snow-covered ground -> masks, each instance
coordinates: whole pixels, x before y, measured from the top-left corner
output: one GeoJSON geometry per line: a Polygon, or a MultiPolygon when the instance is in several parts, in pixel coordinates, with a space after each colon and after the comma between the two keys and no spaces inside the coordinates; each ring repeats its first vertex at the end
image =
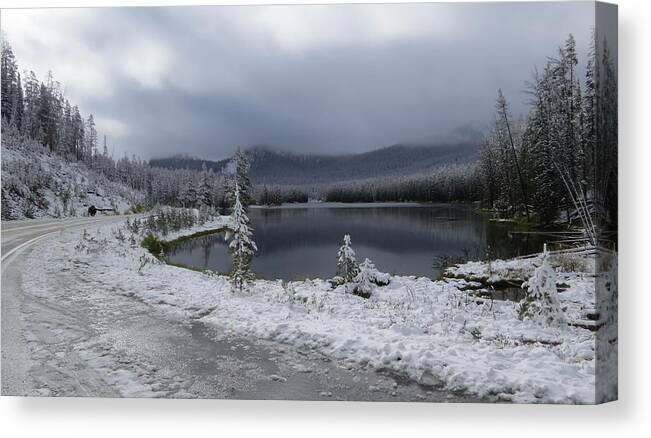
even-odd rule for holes
{"type": "Polygon", "coordinates": [[[42,145],[3,134],[1,151],[2,171],[2,197],[3,219],[16,219],[44,217],[63,217],[87,215],[88,207],[92,205],[100,209],[113,209],[116,213],[121,214],[144,201],[144,194],[109,181],[104,177],[81,163],[70,162],[55,154],[51,153],[42,145]]]}
{"type": "MultiPolygon", "coordinates": [[[[298,348],[315,350],[353,365],[392,370],[424,384],[496,400],[549,403],[594,403],[597,398],[595,387],[595,332],[575,326],[544,327],[517,318],[516,303],[479,298],[463,291],[465,280],[452,279],[435,281],[427,278],[392,276],[389,285],[375,288],[369,300],[347,293],[344,285],[333,289],[328,281],[318,279],[294,282],[257,280],[244,292],[234,292],[227,277],[212,272],[198,272],[163,264],[138,245],[124,225],[102,225],[89,228],[84,237],[81,232],[65,232],[57,239],[41,243],[29,258],[25,268],[31,272],[23,287],[37,294],[46,273],[42,260],[54,260],[58,265],[46,269],[74,271],[83,265],[83,274],[71,277],[76,284],[65,285],[71,291],[85,287],[91,279],[108,293],[118,293],[133,297],[175,317],[198,320],[214,327],[242,335],[288,344],[298,348]]],[[[573,311],[590,306],[590,290],[594,288],[594,277],[588,274],[574,274],[566,279],[561,272],[566,289],[560,294],[566,303],[577,302],[573,311]]],[[[218,217],[197,227],[167,235],[171,239],[229,225],[229,217],[218,217]]],[[[486,268],[481,263],[459,267],[457,273],[478,273],[486,268]]],[[[501,262],[521,270],[531,261],[501,262]]],[[[616,342],[606,354],[616,355],[616,342]]]]}
{"type": "MultiPolygon", "coordinates": [[[[562,291],[559,295],[559,299],[569,321],[576,324],[590,325],[588,317],[596,314],[595,280],[594,257],[584,256],[581,252],[572,255],[552,254],[551,259],[552,264],[556,268],[557,284],[562,291]],[[567,270],[568,265],[573,268],[567,270]]],[[[490,262],[473,261],[447,268],[445,273],[448,282],[453,283],[464,289],[477,289],[489,295],[493,291],[492,287],[503,287],[508,284],[518,287],[531,276],[535,268],[540,265],[542,256],[538,256],[507,260],[494,260],[490,262]]]]}

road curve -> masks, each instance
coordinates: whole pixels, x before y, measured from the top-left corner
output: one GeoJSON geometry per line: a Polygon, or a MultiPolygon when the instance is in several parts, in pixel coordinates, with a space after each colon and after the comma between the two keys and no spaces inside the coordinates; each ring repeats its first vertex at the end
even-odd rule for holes
{"type": "Polygon", "coordinates": [[[24,395],[33,394],[28,383],[29,379],[30,354],[26,345],[24,336],[25,326],[25,316],[23,312],[23,297],[20,288],[22,274],[21,265],[24,255],[30,251],[32,245],[43,239],[54,236],[58,232],[68,229],[118,220],[122,217],[108,216],[59,219],[41,219],[10,221],[3,221],[0,226],[1,238],[1,320],[1,335],[0,339],[1,357],[0,376],[2,395],[24,395]]]}
{"type": "Polygon", "coordinates": [[[162,312],[134,298],[108,290],[93,290],[92,294],[67,289],[67,273],[53,274],[45,280],[58,293],[55,297],[32,295],[22,288],[25,261],[42,240],[55,238],[62,233],[125,217],[98,217],[63,220],[39,220],[2,223],[2,256],[1,385],[2,395],[212,398],[321,400],[356,400],[469,401],[473,400],[419,385],[391,374],[358,368],[331,360],[313,351],[301,351],[282,345],[243,338],[196,321],[175,321],[162,312]]]}

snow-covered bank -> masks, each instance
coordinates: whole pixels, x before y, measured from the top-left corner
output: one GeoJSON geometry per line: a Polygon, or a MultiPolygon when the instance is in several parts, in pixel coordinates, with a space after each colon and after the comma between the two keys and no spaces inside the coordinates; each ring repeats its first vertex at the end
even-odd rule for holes
{"type": "Polygon", "coordinates": [[[108,180],[102,175],[80,162],[71,162],[49,151],[39,143],[3,132],[1,153],[2,161],[2,219],[16,219],[46,217],[54,218],[86,215],[89,206],[93,205],[100,209],[110,209],[116,213],[123,214],[133,207],[144,202],[144,194],[108,180]]]}
{"type": "MultiPolygon", "coordinates": [[[[242,334],[313,349],[353,365],[394,370],[424,384],[442,386],[451,391],[463,391],[482,397],[518,402],[591,403],[595,402],[595,332],[574,326],[545,327],[517,319],[517,303],[477,298],[463,291],[460,280],[439,281],[423,278],[392,276],[389,285],[375,288],[370,298],[366,299],[347,293],[343,285],[333,289],[328,281],[319,279],[295,282],[257,280],[246,293],[234,292],[227,277],[208,272],[202,273],[163,264],[129,238],[130,233],[125,225],[104,225],[89,230],[84,238],[80,232],[67,232],[55,240],[41,243],[29,258],[26,268],[30,274],[23,285],[38,294],[39,281],[47,272],[41,260],[52,260],[56,269],[74,273],[75,284],[66,285],[71,292],[80,286],[135,298],[177,316],[194,319],[242,334]]],[[[585,290],[594,289],[594,277],[577,275],[562,294],[581,300],[587,296],[585,290]]],[[[229,217],[218,217],[201,225],[167,234],[168,240],[227,225],[229,217]]]]}
{"type": "MultiPolygon", "coordinates": [[[[559,299],[568,320],[572,323],[588,326],[594,326],[596,321],[589,319],[596,315],[595,279],[594,256],[585,256],[581,253],[569,254],[556,254],[552,253],[550,257],[552,265],[556,268],[557,286],[563,292],[559,294],[559,299]]],[[[540,265],[541,255],[531,257],[506,260],[494,260],[489,262],[475,261],[453,266],[446,269],[444,274],[448,282],[454,283],[464,289],[475,289],[484,293],[489,296],[495,289],[509,285],[518,287],[531,276],[535,268],[540,265]]]]}

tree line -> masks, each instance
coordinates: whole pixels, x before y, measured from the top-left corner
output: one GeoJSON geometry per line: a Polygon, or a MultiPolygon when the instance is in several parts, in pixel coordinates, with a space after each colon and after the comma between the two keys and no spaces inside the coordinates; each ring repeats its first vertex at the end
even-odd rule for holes
{"type": "Polygon", "coordinates": [[[435,168],[427,174],[401,177],[379,178],[331,184],[318,190],[324,200],[330,202],[417,202],[430,203],[479,200],[480,190],[476,175],[476,166],[472,164],[464,164],[462,165],[448,165],[435,168]]]}
{"type": "Polygon", "coordinates": [[[512,217],[522,216],[543,224],[562,222],[581,224],[593,243],[604,229],[616,229],[617,217],[617,81],[615,69],[606,41],[599,44],[593,31],[584,77],[580,76],[575,38],[570,34],[554,57],[549,58],[542,70],[534,73],[531,81],[527,83],[529,111],[525,120],[514,120],[502,91],[498,90],[495,117],[491,131],[482,147],[478,167],[481,180],[481,199],[484,206],[512,217]]]}

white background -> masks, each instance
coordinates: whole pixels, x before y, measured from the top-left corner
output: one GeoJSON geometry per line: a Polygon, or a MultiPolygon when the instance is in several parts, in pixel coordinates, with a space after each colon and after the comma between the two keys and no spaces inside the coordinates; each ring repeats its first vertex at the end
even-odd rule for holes
{"type": "MultiPolygon", "coordinates": [[[[237,436],[301,436],[305,438],[324,436],[344,437],[383,436],[405,437],[413,434],[432,437],[458,437],[472,435],[487,437],[523,437],[552,436],[597,437],[651,436],[651,391],[649,379],[651,372],[649,348],[651,344],[651,268],[649,235],[651,188],[650,96],[651,8],[647,0],[619,0],[619,4],[620,196],[620,401],[600,406],[555,406],[383,403],[226,401],[216,400],[184,400],[0,398],[0,435],[5,437],[28,436],[135,436],[150,437],[207,435],[212,438],[231,434],[237,436]]],[[[89,6],[211,4],[246,4],[252,2],[240,1],[100,1],[20,1],[0,0],[0,7],[89,6]]],[[[275,3],[332,3],[332,1],[298,1],[276,0],[275,3]]],[[[274,4],[273,0],[256,0],[260,4],[274,4]]]]}

